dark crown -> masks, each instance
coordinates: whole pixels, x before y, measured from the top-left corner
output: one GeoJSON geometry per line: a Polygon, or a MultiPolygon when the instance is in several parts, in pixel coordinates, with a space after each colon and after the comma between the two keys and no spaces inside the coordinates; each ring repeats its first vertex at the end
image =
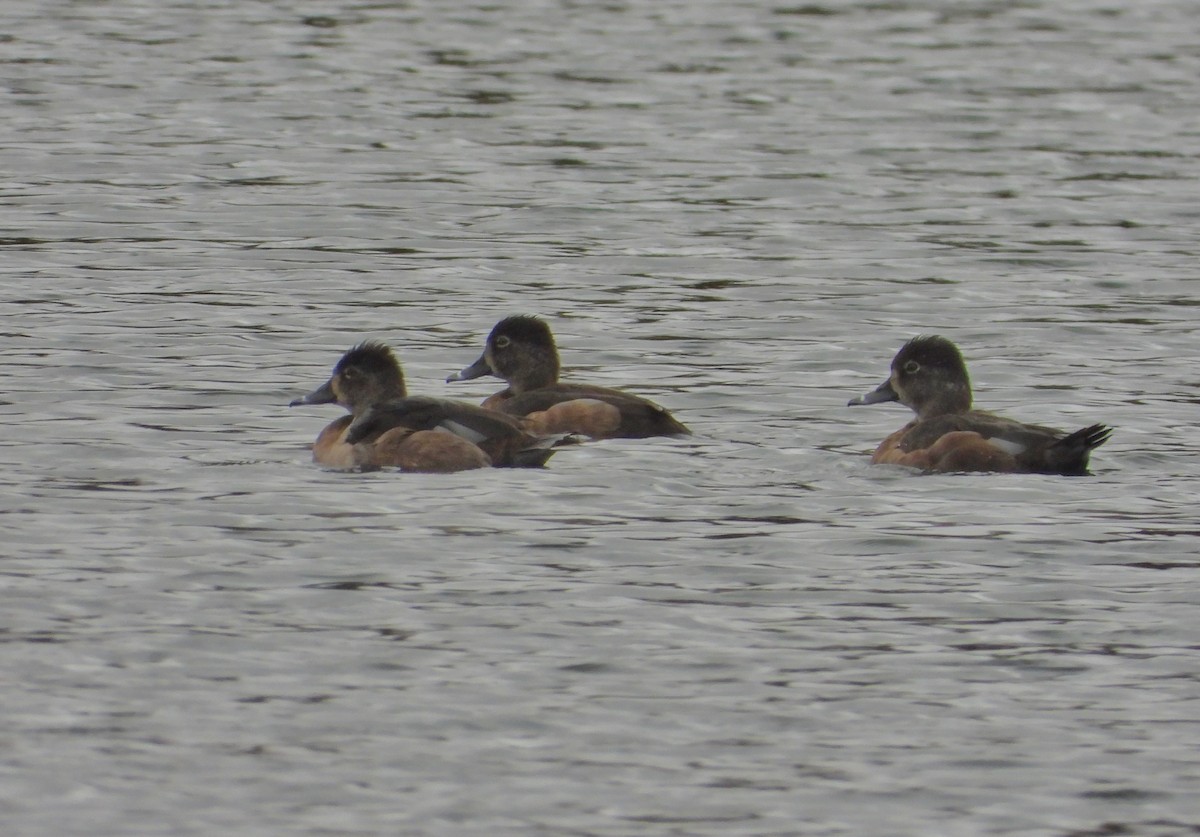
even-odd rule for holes
{"type": "Polygon", "coordinates": [[[965,364],[958,348],[948,339],[938,335],[920,335],[908,341],[897,354],[896,361],[900,363],[915,360],[923,366],[935,366],[965,368],[965,364]]]}
{"type": "Polygon", "coordinates": [[[334,370],[335,374],[343,372],[347,369],[353,367],[370,374],[390,373],[399,371],[399,364],[390,348],[381,342],[373,341],[365,341],[350,349],[342,356],[334,370]]]}
{"type": "Polygon", "coordinates": [[[497,337],[502,335],[519,342],[553,346],[554,342],[552,334],[547,324],[543,321],[533,316],[525,315],[517,315],[505,318],[496,325],[489,336],[489,342],[494,341],[497,337]]]}

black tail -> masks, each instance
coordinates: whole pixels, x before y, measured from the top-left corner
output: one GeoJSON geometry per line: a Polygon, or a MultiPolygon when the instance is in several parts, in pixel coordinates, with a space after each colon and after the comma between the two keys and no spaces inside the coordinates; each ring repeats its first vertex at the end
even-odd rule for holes
{"type": "Polygon", "coordinates": [[[1112,434],[1112,428],[1102,424],[1095,424],[1076,431],[1057,441],[1046,450],[1046,461],[1052,472],[1068,475],[1080,475],[1087,474],[1088,461],[1090,452],[1106,442],[1112,434]]]}
{"type": "Polygon", "coordinates": [[[497,467],[536,468],[542,468],[555,452],[553,449],[525,448],[514,453],[508,460],[497,463],[497,467]]]}
{"type": "Polygon", "coordinates": [[[567,433],[545,436],[533,437],[532,441],[526,446],[516,450],[508,460],[496,463],[498,467],[509,467],[538,468],[543,467],[558,448],[581,444],[581,437],[567,433]]]}

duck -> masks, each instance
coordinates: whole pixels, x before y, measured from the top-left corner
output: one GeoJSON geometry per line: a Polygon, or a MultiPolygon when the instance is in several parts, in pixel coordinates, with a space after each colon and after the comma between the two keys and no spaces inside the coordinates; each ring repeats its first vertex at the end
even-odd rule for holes
{"type": "Polygon", "coordinates": [[[488,335],[482,355],[470,365],[447,377],[447,382],[467,381],[489,375],[503,379],[508,387],[483,400],[482,407],[520,418],[527,429],[538,434],[566,433],[598,439],[691,435],[691,431],[664,408],[646,399],[621,390],[596,385],[559,381],[560,359],[551,329],[542,319],[528,315],[516,315],[500,320],[488,335]]]}
{"type": "Polygon", "coordinates": [[[381,342],[365,341],[343,353],[327,382],[291,402],[289,406],[335,403],[350,411],[323,428],[312,447],[313,461],[329,469],[350,471],[397,467],[407,472],[448,473],[488,467],[541,467],[551,455],[557,438],[540,438],[526,432],[514,418],[459,401],[408,396],[403,370],[391,349],[381,342]],[[400,409],[405,404],[421,404],[419,415],[400,409]]]}
{"type": "Polygon", "coordinates": [[[920,335],[906,342],[892,360],[890,377],[873,391],[848,401],[849,407],[898,401],[913,410],[917,417],[882,441],[872,455],[872,464],[898,464],[930,472],[994,472],[1087,475],[1091,451],[1108,441],[1113,429],[1103,424],[1094,424],[1070,433],[1038,425],[1028,424],[972,408],[972,387],[962,353],[951,340],[938,335],[920,335]]]}

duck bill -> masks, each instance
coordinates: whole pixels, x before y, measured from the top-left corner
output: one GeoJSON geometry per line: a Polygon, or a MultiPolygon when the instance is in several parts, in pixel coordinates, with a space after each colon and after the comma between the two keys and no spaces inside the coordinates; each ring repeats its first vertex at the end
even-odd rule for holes
{"type": "Polygon", "coordinates": [[[481,355],[475,362],[459,371],[448,376],[446,382],[452,382],[470,380],[492,374],[492,371],[488,363],[485,355],[481,355]]]}
{"type": "Polygon", "coordinates": [[[884,382],[874,390],[861,396],[852,399],[848,402],[848,406],[857,406],[899,401],[899,397],[892,385],[890,379],[884,382]]]}
{"type": "Polygon", "coordinates": [[[289,406],[335,403],[337,398],[332,386],[332,379],[311,392],[290,402],[289,406]]]}

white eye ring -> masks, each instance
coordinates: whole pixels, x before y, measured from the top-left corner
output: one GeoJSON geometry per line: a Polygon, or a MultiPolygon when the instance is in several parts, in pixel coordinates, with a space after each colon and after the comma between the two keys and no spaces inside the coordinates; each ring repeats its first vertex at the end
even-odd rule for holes
{"type": "Polygon", "coordinates": [[[497,348],[503,349],[508,347],[511,343],[511,339],[507,336],[501,335],[496,338],[495,344],[497,348]]]}
{"type": "Polygon", "coordinates": [[[920,371],[921,367],[919,363],[913,360],[907,361],[904,366],[904,371],[908,374],[914,374],[920,371]]]}

